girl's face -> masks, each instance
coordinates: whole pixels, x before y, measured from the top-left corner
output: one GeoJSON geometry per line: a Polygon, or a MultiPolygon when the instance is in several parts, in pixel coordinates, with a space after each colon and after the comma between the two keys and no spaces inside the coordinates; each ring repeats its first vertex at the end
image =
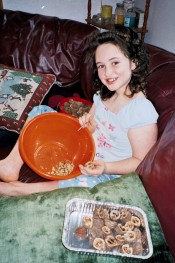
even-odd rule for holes
{"type": "Polygon", "coordinates": [[[106,43],[99,46],[96,51],[95,55],[96,65],[97,65],[98,75],[102,83],[111,91],[124,92],[130,81],[132,73],[132,70],[134,70],[136,66],[134,62],[132,62],[121,52],[120,48],[110,43],[106,43]]]}

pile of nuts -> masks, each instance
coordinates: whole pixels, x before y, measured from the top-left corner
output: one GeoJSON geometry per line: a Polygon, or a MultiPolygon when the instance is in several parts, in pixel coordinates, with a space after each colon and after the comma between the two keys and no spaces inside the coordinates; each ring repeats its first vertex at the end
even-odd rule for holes
{"type": "Polygon", "coordinates": [[[65,176],[69,174],[73,171],[74,167],[74,164],[72,162],[68,161],[63,161],[65,162],[59,162],[58,165],[52,167],[52,171],[47,174],[62,176],[65,176]]]}
{"type": "Polygon", "coordinates": [[[84,103],[80,101],[76,101],[72,99],[68,100],[70,101],[64,103],[61,109],[63,110],[69,114],[75,117],[81,117],[85,112],[89,112],[89,111],[91,107],[91,105],[89,104],[84,104],[84,103]]]}

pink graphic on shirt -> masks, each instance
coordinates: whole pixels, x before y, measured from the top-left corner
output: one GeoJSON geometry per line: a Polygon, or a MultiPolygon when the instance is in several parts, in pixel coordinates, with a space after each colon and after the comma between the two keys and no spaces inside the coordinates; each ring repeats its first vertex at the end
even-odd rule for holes
{"type": "Polygon", "coordinates": [[[102,125],[105,126],[106,126],[107,121],[102,121],[102,125]]]}
{"type": "Polygon", "coordinates": [[[100,154],[102,153],[97,152],[96,154],[96,158],[97,157],[101,159],[104,159],[104,155],[100,154]]]}
{"type": "Polygon", "coordinates": [[[115,126],[114,126],[110,124],[109,125],[109,130],[114,131],[115,130],[115,126]]]}
{"type": "Polygon", "coordinates": [[[106,148],[111,148],[111,145],[106,142],[106,138],[102,133],[102,136],[97,137],[98,143],[98,147],[101,148],[105,147],[106,148]]]}
{"type": "Polygon", "coordinates": [[[99,129],[99,125],[97,123],[96,128],[98,131],[99,129]]]}

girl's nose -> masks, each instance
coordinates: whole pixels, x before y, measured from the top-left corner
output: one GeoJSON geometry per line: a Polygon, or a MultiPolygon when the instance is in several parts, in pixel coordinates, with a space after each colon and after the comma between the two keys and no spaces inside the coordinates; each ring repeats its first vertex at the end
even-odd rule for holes
{"type": "Polygon", "coordinates": [[[112,73],[112,68],[110,66],[106,66],[105,73],[106,76],[110,76],[112,73]]]}

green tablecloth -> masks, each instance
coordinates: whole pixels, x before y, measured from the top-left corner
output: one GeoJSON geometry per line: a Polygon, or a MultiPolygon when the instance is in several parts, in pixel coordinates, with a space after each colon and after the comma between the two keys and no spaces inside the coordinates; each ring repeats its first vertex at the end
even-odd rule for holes
{"type": "Polygon", "coordinates": [[[72,188],[57,190],[51,192],[32,195],[24,197],[0,197],[0,262],[5,263],[55,263],[59,262],[72,263],[89,263],[95,262],[100,263],[147,262],[157,262],[155,263],[174,262],[169,252],[157,217],[137,174],[134,173],[129,175],[121,177],[120,179],[115,179],[107,183],[103,183],[91,189],[85,188],[72,188]],[[64,215],[66,203],[73,198],[79,198],[107,202],[113,202],[117,204],[126,204],[139,207],[145,212],[147,216],[152,239],[154,252],[151,258],[142,260],[118,256],[109,256],[94,254],[90,254],[80,253],[66,249],[62,243],[62,232],[64,220],[64,215]]]}

